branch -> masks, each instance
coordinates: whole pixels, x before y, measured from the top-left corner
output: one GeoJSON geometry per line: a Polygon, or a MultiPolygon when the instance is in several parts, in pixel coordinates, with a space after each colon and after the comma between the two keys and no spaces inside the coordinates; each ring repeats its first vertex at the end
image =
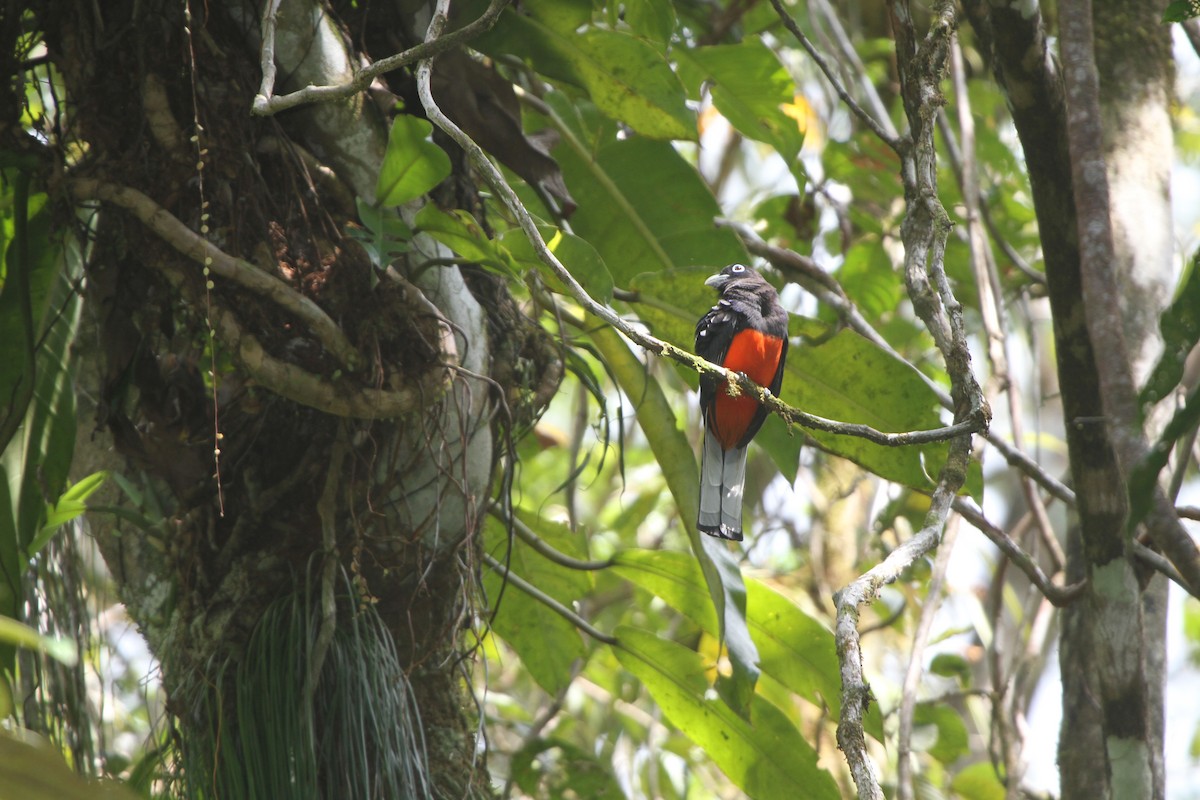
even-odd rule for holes
{"type": "MultiPolygon", "coordinates": [[[[765,259],[784,275],[796,281],[833,309],[845,325],[866,338],[897,359],[905,360],[862,316],[846,295],[834,277],[812,259],[790,250],[772,245],[763,240],[746,225],[718,218],[715,224],[733,229],[750,252],[765,259]]],[[[987,428],[979,432],[1005,459],[1007,463],[1030,477],[1052,495],[1069,505],[1075,505],[1075,493],[1018,449],[987,428]]],[[[919,377],[934,391],[943,407],[954,410],[951,398],[943,387],[918,370],[919,377]]]]}
{"type": "Polygon", "coordinates": [[[1085,585],[1083,581],[1067,586],[1056,585],[1048,578],[1032,556],[1026,552],[1004,531],[989,521],[978,506],[966,498],[959,497],[954,500],[954,510],[982,533],[1015,565],[1020,569],[1045,597],[1056,607],[1065,607],[1081,595],[1085,585]]]}
{"type": "MultiPolygon", "coordinates": [[[[951,381],[950,399],[956,422],[974,418],[986,421],[991,415],[973,373],[961,307],[945,274],[943,260],[951,223],[938,200],[933,118],[942,101],[938,86],[945,72],[956,21],[953,3],[943,0],[934,5],[929,31],[918,47],[909,7],[905,0],[890,3],[904,106],[910,128],[909,145],[900,154],[907,212],[900,231],[905,249],[905,276],[910,301],[941,352],[951,381]]],[[[971,436],[963,436],[950,442],[948,459],[942,471],[921,531],[891,553],[887,558],[837,594],[835,634],[843,684],[841,716],[837,731],[838,744],[847,759],[860,799],[881,800],[884,796],[866,749],[862,716],[871,692],[863,677],[860,641],[857,625],[859,607],[874,600],[882,586],[893,581],[914,561],[938,546],[955,496],[964,483],[971,456],[971,436]]]]}
{"type": "MultiPolygon", "coordinates": [[[[372,63],[357,73],[353,79],[340,84],[316,86],[312,85],[285,95],[273,96],[275,76],[274,57],[275,12],[280,0],[265,0],[262,24],[263,40],[261,61],[263,77],[259,93],[253,99],[251,111],[254,115],[269,116],[307,103],[326,102],[348,97],[367,88],[376,77],[424,59],[430,59],[490,29],[510,0],[492,0],[479,18],[465,26],[443,36],[427,37],[425,41],[412,48],[372,63]]],[[[443,23],[448,9],[442,9],[443,23]]]]}
{"type": "MultiPolygon", "coordinates": [[[[374,419],[400,416],[420,409],[443,394],[452,377],[451,364],[440,364],[418,380],[410,380],[404,387],[395,391],[361,387],[317,375],[270,355],[256,337],[242,328],[235,313],[215,303],[209,311],[213,330],[247,373],[265,388],[288,399],[336,416],[374,419]]],[[[212,272],[272,300],[307,323],[324,346],[348,366],[362,361],[339,327],[312,301],[248,262],[227,255],[137,190],[91,179],[72,180],[70,189],[79,200],[109,202],[129,211],[183,255],[208,267],[212,272]]],[[[182,270],[152,260],[146,263],[160,271],[177,289],[189,289],[182,270]]]]}
{"type": "Polygon", "coordinates": [[[538,553],[552,562],[566,568],[584,571],[595,571],[608,568],[614,564],[613,558],[602,561],[586,560],[577,559],[567,555],[554,548],[541,538],[514,514],[506,514],[500,504],[493,502],[491,512],[495,517],[503,522],[510,523],[516,536],[528,544],[538,553]]]}
{"type": "Polygon", "coordinates": [[[213,273],[267,298],[294,315],[308,326],[324,347],[345,367],[353,371],[363,364],[362,358],[340,328],[315,302],[251,263],[231,256],[192,230],[146,195],[135,189],[93,179],[79,179],[71,182],[71,190],[78,200],[108,202],[130,212],[178,252],[209,269],[213,273]]]}
{"type": "Polygon", "coordinates": [[[936,613],[940,605],[942,586],[956,537],[958,524],[947,524],[928,585],[925,604],[921,608],[920,616],[903,682],[899,716],[896,799],[901,800],[913,800],[911,742],[917,693],[923,672],[925,650],[928,644],[936,613]]]}
{"type": "Polygon", "coordinates": [[[492,556],[485,552],[482,556],[485,563],[497,572],[508,582],[562,617],[579,629],[598,641],[611,645],[616,645],[619,641],[614,637],[598,630],[580,616],[552,597],[546,594],[512,572],[492,556]]]}
{"type": "Polygon", "coordinates": [[[866,747],[863,717],[872,695],[863,675],[861,645],[857,627],[860,607],[873,601],[883,586],[892,583],[917,560],[937,547],[955,495],[962,484],[970,458],[970,437],[962,437],[951,442],[949,457],[940,477],[921,530],[890,553],[886,559],[836,593],[835,645],[839,658],[842,683],[842,709],[837,731],[838,745],[845,755],[861,799],[884,800],[866,747]]]}

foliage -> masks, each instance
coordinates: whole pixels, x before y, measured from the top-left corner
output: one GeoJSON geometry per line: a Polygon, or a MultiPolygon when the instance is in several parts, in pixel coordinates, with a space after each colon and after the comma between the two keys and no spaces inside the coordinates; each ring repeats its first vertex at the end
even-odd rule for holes
{"type": "MultiPolygon", "coordinates": [[[[729,547],[696,532],[696,373],[646,353],[594,315],[546,261],[496,191],[484,191],[480,207],[452,207],[448,183],[474,179],[416,109],[403,106],[394,114],[373,197],[356,197],[357,221],[341,232],[365,251],[376,297],[390,269],[414,280],[447,260],[468,264],[507,286],[528,314],[559,337],[568,375],[532,434],[515,442],[481,528],[485,606],[469,641],[491,768],[507,792],[542,797],[839,797],[853,790],[833,741],[844,698],[831,603],[832,593],[913,539],[950,450],[946,441],[898,447],[769,420],[753,453],[748,490],[749,543],[729,547]],[[425,257],[422,236],[454,258],[425,257]]],[[[524,0],[469,45],[520,92],[520,138],[543,141],[575,206],[569,214],[529,178],[507,173],[547,247],[589,295],[663,341],[690,351],[695,322],[714,301],[703,277],[732,261],[766,266],[790,310],[793,343],[779,399],[810,414],[891,433],[933,430],[947,423],[949,377],[903,283],[903,191],[896,154],[854,122],[769,4],[524,0]],[[777,255],[810,255],[820,278],[777,255]]],[[[227,662],[193,714],[209,724],[211,737],[179,746],[155,740],[124,772],[128,784],[149,795],[165,753],[179,757],[184,778],[170,789],[184,796],[268,797],[284,785],[300,796],[423,796],[429,790],[421,732],[409,680],[370,598],[342,591],[336,632],[312,695],[313,647],[323,622],[315,591],[280,598],[256,624],[245,655],[227,662]],[[318,725],[335,726],[337,749],[318,748],[318,725]]],[[[944,561],[917,560],[858,621],[874,688],[863,724],[888,782],[914,763],[929,796],[1002,797],[1010,766],[999,753],[1031,706],[1036,679],[1047,667],[1049,605],[994,550],[977,539],[970,577],[953,577],[942,594],[928,587],[948,574],[944,561]],[[901,685],[909,652],[924,672],[916,687],[901,685]],[[912,643],[923,621],[934,630],[930,654],[912,643]],[[897,726],[906,722],[910,752],[897,753],[897,726]]],[[[80,319],[81,250],[64,239],[29,165],[3,162],[5,271],[0,293],[0,360],[0,430],[14,429],[0,460],[0,641],[55,652],[56,641],[18,623],[48,541],[81,513],[107,473],[70,477],[77,421],[71,348],[80,319]]],[[[1006,98],[982,70],[948,98],[943,136],[957,143],[956,116],[984,118],[971,153],[941,144],[938,198],[964,230],[978,223],[961,182],[963,158],[978,167],[988,219],[988,257],[1008,328],[988,330],[988,299],[965,235],[949,239],[944,265],[981,355],[998,336],[1024,374],[994,374],[992,402],[1033,415],[1047,471],[1065,446],[1062,422],[1041,406],[1042,333],[1028,310],[1045,306],[1041,249],[1027,174],[1007,137],[1006,98]]],[[[1161,323],[1167,350],[1141,395],[1146,408],[1180,392],[1185,359],[1200,338],[1194,266],[1161,323]]],[[[903,119],[902,99],[891,91],[893,44],[861,18],[845,60],[891,121],[903,119]]],[[[1194,389],[1130,483],[1136,524],[1173,450],[1190,450],[1200,410],[1194,389]]],[[[1020,479],[975,460],[963,493],[993,514],[1025,509],[1020,479]]],[[[808,5],[786,7],[805,30],[830,24],[808,5]]],[[[151,511],[115,510],[165,528],[170,515],[153,503],[151,511]]],[[[1025,541],[1050,574],[1062,571],[1052,548],[1025,541]]],[[[26,745],[0,737],[0,767],[26,745]]],[[[463,20],[481,15],[485,1],[454,4],[463,20]]],[[[1166,19],[1194,16],[1187,3],[1171,3],[1166,19]]],[[[16,675],[16,651],[6,646],[0,668],[16,675]]],[[[962,37],[965,58],[981,58],[973,37],[962,37]]],[[[1190,639],[1197,640],[1194,601],[1185,618],[1190,639]]],[[[136,506],[142,492],[114,473],[136,506]]],[[[976,373],[998,368],[978,354],[976,373]]],[[[62,796],[83,796],[64,778],[62,796]]]]}

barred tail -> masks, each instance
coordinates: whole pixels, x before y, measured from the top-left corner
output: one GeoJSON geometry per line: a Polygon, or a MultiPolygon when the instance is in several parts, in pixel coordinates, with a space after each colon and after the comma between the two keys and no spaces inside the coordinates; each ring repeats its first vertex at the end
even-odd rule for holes
{"type": "Polygon", "coordinates": [[[724,450],[714,434],[706,428],[702,455],[700,497],[698,520],[698,529],[709,535],[737,541],[742,540],[742,513],[747,447],[724,450]]]}

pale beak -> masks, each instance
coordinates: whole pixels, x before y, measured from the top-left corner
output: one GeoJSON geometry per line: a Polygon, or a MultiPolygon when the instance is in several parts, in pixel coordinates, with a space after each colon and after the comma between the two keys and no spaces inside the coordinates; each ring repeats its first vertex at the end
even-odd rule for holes
{"type": "Polygon", "coordinates": [[[719,289],[730,280],[729,276],[721,273],[718,273],[711,276],[704,281],[706,285],[719,289]]]}

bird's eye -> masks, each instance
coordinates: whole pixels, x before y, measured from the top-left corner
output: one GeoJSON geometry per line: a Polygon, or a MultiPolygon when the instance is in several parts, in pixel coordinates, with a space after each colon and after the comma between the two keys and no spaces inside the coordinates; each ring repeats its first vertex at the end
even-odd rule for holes
{"type": "Polygon", "coordinates": [[[731,265],[731,272],[736,274],[744,272],[746,268],[744,265],[739,264],[731,265]]]}

